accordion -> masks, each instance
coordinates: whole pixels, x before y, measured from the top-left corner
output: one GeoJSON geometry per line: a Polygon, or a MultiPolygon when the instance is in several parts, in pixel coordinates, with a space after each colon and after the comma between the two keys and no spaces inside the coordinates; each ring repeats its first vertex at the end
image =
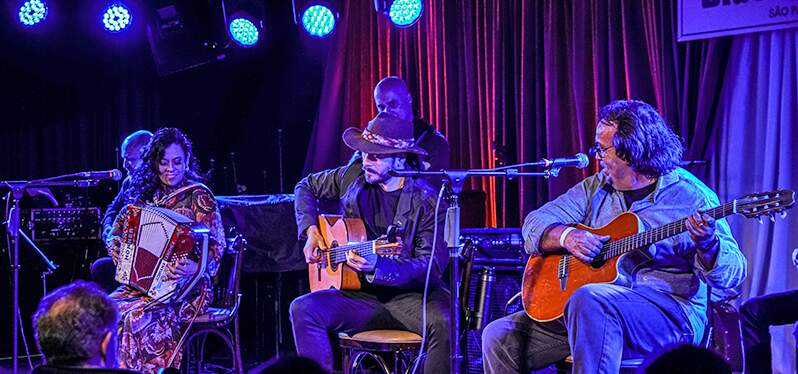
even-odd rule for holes
{"type": "Polygon", "coordinates": [[[127,218],[123,225],[123,232],[116,270],[115,278],[119,283],[131,286],[162,302],[177,302],[183,300],[205,273],[208,259],[209,229],[174,211],[158,207],[126,205],[127,218]],[[168,266],[182,259],[194,260],[198,265],[195,273],[176,279],[169,279],[168,266]]]}

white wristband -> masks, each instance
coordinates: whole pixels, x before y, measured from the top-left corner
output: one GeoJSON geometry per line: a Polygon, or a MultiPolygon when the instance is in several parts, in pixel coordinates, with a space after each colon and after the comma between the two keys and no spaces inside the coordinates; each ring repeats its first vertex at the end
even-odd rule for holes
{"type": "Polygon", "coordinates": [[[570,227],[566,227],[562,232],[559,238],[559,243],[561,248],[565,248],[565,242],[566,236],[572,231],[576,228],[568,226],[570,227]]]}

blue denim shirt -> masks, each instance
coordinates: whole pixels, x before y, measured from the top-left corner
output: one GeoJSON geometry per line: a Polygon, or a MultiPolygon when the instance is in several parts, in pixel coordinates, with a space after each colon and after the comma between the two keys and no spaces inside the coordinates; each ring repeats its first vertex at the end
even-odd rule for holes
{"type": "MultiPolygon", "coordinates": [[[[581,224],[596,228],[606,225],[620,214],[629,211],[638,215],[646,230],[657,227],[682,219],[698,210],[704,210],[720,205],[716,194],[688,171],[680,168],[658,178],[656,189],[653,193],[627,207],[622,193],[613,189],[604,175],[599,173],[587,178],[562,195],[527,215],[523,228],[526,251],[532,255],[540,255],[539,244],[545,229],[554,224],[581,224]]],[[[707,294],[707,284],[720,293],[736,294],[747,274],[747,263],[736,242],[725,219],[719,219],[716,226],[719,250],[715,264],[712,268],[706,268],[698,258],[695,244],[686,232],[661,241],[647,248],[625,255],[619,262],[619,276],[616,283],[634,288],[645,287],[670,295],[681,305],[692,326],[696,343],[701,339],[706,322],[707,294]]]]}

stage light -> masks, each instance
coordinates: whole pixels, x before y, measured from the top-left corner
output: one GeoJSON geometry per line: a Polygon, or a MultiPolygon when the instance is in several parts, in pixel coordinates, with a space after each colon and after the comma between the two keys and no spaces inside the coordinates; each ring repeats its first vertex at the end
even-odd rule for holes
{"type": "Polygon", "coordinates": [[[302,14],[302,26],[311,36],[318,37],[324,37],[330,34],[333,30],[336,24],[336,16],[330,8],[324,5],[318,4],[314,4],[307,7],[302,14]]]}
{"type": "Polygon", "coordinates": [[[228,28],[230,36],[234,42],[244,47],[252,47],[259,41],[259,31],[257,26],[249,19],[241,17],[236,17],[229,24],[229,28],[228,28]]]}
{"type": "Polygon", "coordinates": [[[42,0],[30,0],[23,3],[19,10],[18,16],[21,23],[26,26],[33,26],[41,22],[46,18],[48,10],[47,6],[42,0]]]}
{"type": "Polygon", "coordinates": [[[120,3],[114,3],[105,8],[102,19],[103,24],[106,30],[113,33],[121,32],[129,26],[132,21],[132,15],[128,8],[120,3]]]}
{"type": "Polygon", "coordinates": [[[390,19],[396,26],[403,27],[409,27],[418,21],[423,11],[423,5],[422,0],[395,0],[390,5],[388,9],[388,14],[390,19]]]}

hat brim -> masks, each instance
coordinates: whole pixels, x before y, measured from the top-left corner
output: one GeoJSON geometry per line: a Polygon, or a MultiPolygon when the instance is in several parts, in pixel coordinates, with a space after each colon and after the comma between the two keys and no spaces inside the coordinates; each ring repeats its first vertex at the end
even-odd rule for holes
{"type": "Polygon", "coordinates": [[[354,127],[350,127],[344,131],[342,138],[344,143],[350,148],[364,153],[379,154],[388,154],[413,153],[418,155],[427,156],[428,154],[425,150],[415,145],[408,148],[397,148],[370,142],[362,138],[362,130],[354,127]]]}

